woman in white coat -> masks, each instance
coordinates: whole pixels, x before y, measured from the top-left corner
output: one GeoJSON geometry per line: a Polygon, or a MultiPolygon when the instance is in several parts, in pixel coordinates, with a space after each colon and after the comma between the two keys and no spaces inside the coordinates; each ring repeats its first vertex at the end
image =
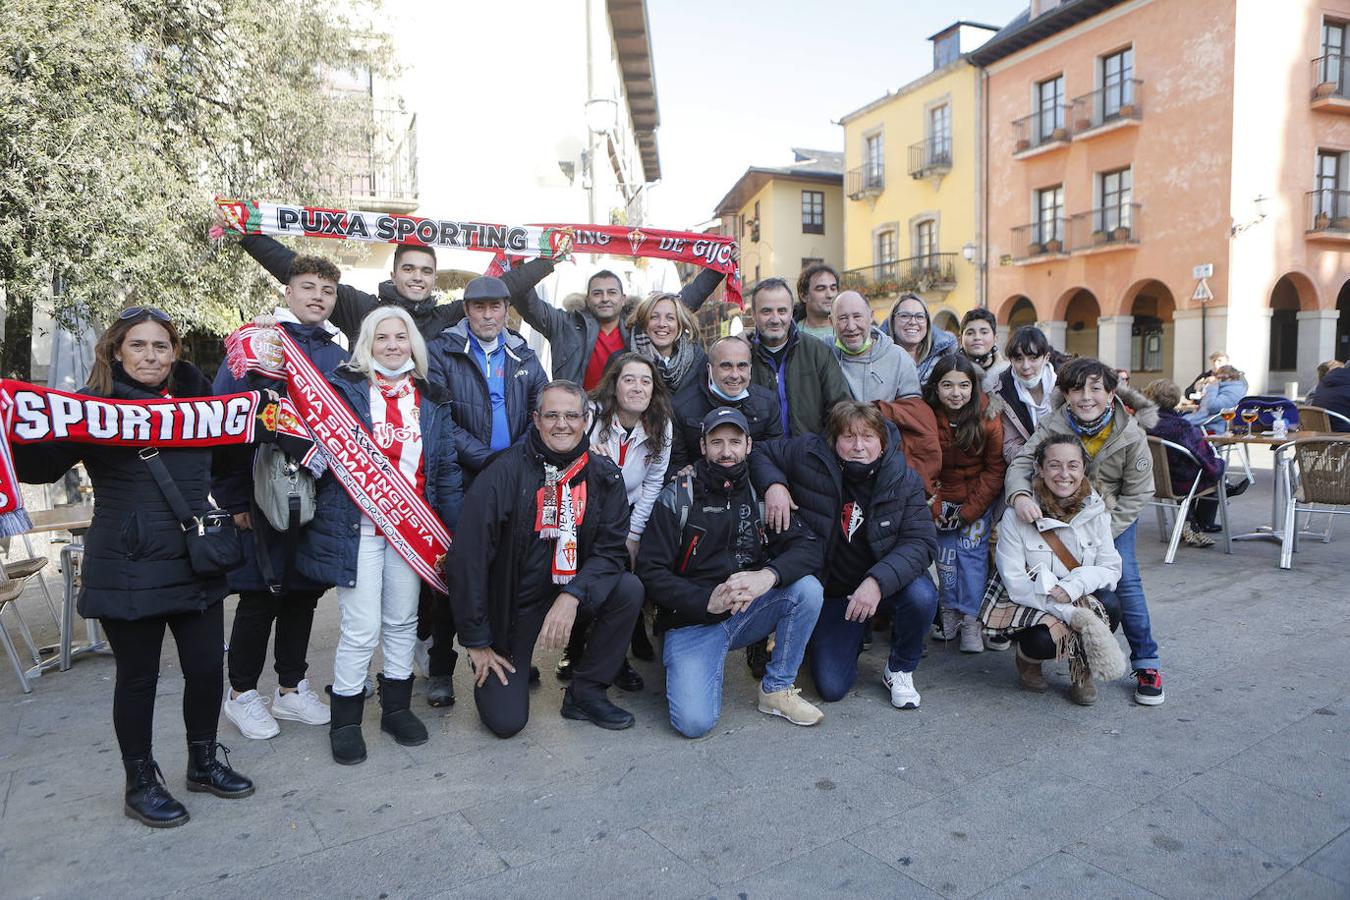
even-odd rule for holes
{"type": "Polygon", "coordinates": [[[1112,678],[1123,674],[1123,659],[1111,633],[1118,623],[1119,609],[1105,607],[1093,592],[1114,588],[1122,572],[1122,560],[1112,540],[1109,511],[1086,477],[1088,458],[1080,442],[1072,435],[1054,435],[1036,447],[1033,488],[1044,515],[1033,524],[1022,523],[1011,508],[1004,513],[995,555],[1000,580],[992,581],[979,615],[988,631],[1010,637],[1017,645],[1016,661],[1020,684],[1029,691],[1044,692],[1048,687],[1041,670],[1043,661],[1069,658],[1072,701],[1090,706],[1098,695],[1091,678],[1112,678]]]}
{"type": "MultiPolygon", "coordinates": [[[[590,452],[608,457],[622,470],[630,511],[627,545],[630,561],[635,560],[641,537],[663,483],[670,456],[672,435],[670,394],[658,364],[634,351],[614,356],[591,395],[594,412],[590,433],[590,452]]],[[[567,681],[584,647],[585,626],[579,622],[555,672],[560,680],[567,681]]],[[[635,626],[631,649],[639,659],[651,660],[654,656],[641,615],[635,626]]],[[[643,678],[626,659],[613,684],[624,691],[642,690],[643,678]]]]}

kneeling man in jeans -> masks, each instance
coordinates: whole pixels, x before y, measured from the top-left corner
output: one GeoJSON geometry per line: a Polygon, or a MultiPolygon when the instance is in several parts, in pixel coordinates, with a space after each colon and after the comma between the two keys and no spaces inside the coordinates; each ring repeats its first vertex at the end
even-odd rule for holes
{"type": "Polygon", "coordinates": [[[685,737],[701,737],[713,728],[720,714],[726,653],[776,633],[776,644],[758,693],[758,708],[764,713],[781,716],[798,725],[815,725],[824,715],[801,697],[794,681],[823,602],[823,587],[812,574],[822,567],[820,543],[795,516],[781,533],[767,533],[762,506],[748,479],[747,458],[751,448],[748,423],[741,411],[725,406],[709,412],[702,423],[701,458],[695,463],[692,474],[678,477],[664,488],[653,510],[637,556],[637,573],[657,607],[656,631],[663,634],[668,702],[672,726],[685,737]]]}

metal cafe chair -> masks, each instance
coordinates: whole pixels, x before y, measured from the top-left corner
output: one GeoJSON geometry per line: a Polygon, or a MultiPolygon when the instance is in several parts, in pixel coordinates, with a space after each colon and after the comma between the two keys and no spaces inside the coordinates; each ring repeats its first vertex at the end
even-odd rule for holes
{"type": "MultiPolygon", "coordinates": [[[[1350,515],[1350,437],[1315,437],[1293,440],[1276,449],[1277,468],[1284,480],[1285,494],[1284,524],[1281,547],[1280,568],[1292,568],[1292,555],[1298,548],[1299,531],[1296,526],[1297,512],[1313,510],[1313,503],[1321,507],[1344,507],[1317,509],[1329,516],[1350,515]]],[[[1330,528],[1322,541],[1328,544],[1330,528]]]]}
{"type": "Polygon", "coordinates": [[[1154,499],[1149,503],[1156,508],[1162,540],[1169,543],[1164,562],[1171,565],[1175,558],[1190,508],[1196,499],[1202,497],[1216,497],[1226,553],[1232,554],[1231,532],[1228,521],[1226,481],[1221,476],[1216,485],[1200,490],[1198,474],[1186,495],[1178,495],[1173,488],[1168,461],[1168,452],[1177,453],[1194,465],[1198,472],[1204,468],[1194,454],[1182,445],[1150,435],[1148,441],[1152,459],[1155,487],[1154,499]],[[1167,515],[1169,510],[1175,518],[1170,528],[1167,523],[1167,515]]]}

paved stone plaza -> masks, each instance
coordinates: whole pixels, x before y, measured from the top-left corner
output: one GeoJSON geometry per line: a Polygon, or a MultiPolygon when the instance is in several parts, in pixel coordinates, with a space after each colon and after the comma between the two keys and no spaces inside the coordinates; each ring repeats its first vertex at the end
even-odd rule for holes
{"type": "MultiPolygon", "coordinates": [[[[752,681],[738,655],[730,658],[723,716],[713,735],[693,743],[676,737],[666,722],[659,665],[639,662],[647,690],[619,699],[639,716],[636,728],[616,734],[559,718],[560,689],[551,674],[557,654],[539,654],[544,683],[533,691],[533,718],[523,734],[503,743],[476,721],[467,670],[456,675],[460,703],[441,715],[414,701],[433,733],[425,747],[402,749],[378,732],[378,705],[366,706],[367,763],[344,769],[329,759],[326,730],[283,721],[279,738],[249,742],[223,721],[231,762],[259,784],[255,798],[233,802],[186,792],[176,656],[167,640],[157,717],[157,758],[193,820],[182,828],[154,832],[121,815],[122,770],[110,723],[113,661],[88,657],[21,694],[8,667],[0,675],[0,897],[673,897],[1349,897],[1350,871],[1350,529],[1342,522],[1333,544],[1305,543],[1292,572],[1279,571],[1274,543],[1239,543],[1233,556],[1182,547],[1175,565],[1165,567],[1152,510],[1141,527],[1140,556],[1163,661],[1167,702],[1156,709],[1136,706],[1126,682],[1106,688],[1096,708],[1076,708],[1063,696],[1064,666],[1053,677],[1055,692],[1040,697],[1017,690],[1011,653],[965,656],[934,643],[916,678],[924,703],[918,712],[893,711],[878,678],[886,656],[879,644],[864,655],[861,684],[810,730],[756,712],[752,681]]],[[[317,685],[328,682],[338,619],[330,597],[317,618],[310,676],[317,685]]],[[[1242,531],[1269,515],[1270,470],[1232,508],[1242,531]]],[[[42,602],[30,592],[23,607],[31,624],[42,622],[42,602]]]]}

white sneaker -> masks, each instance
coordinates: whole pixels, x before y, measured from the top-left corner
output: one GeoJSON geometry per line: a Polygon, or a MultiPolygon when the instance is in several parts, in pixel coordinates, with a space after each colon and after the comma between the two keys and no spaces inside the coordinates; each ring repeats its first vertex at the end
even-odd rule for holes
{"type": "Polygon", "coordinates": [[[311,725],[325,725],[330,723],[330,710],[310,687],[308,679],[302,679],[294,692],[283,693],[277,688],[271,703],[271,713],[275,718],[302,722],[311,725]]]}
{"type": "Polygon", "coordinates": [[[263,740],[276,736],[281,729],[267,707],[267,701],[255,690],[246,691],[237,698],[230,698],[231,690],[227,684],[222,709],[225,715],[238,729],[246,739],[263,740]]]}
{"type": "Polygon", "coordinates": [[[418,639],[415,643],[414,648],[413,667],[416,674],[424,678],[430,677],[430,663],[429,654],[433,639],[418,639]]]}
{"type": "Polygon", "coordinates": [[[961,614],[951,609],[943,607],[940,611],[940,622],[934,625],[932,631],[932,637],[937,640],[946,642],[957,639],[961,620],[961,614]]]}
{"type": "Polygon", "coordinates": [[[883,682],[890,691],[892,705],[898,709],[917,709],[920,705],[920,695],[913,685],[913,672],[893,672],[886,667],[883,671],[883,682]]]}
{"type": "Polygon", "coordinates": [[[962,619],[960,625],[960,651],[964,653],[979,653],[984,651],[984,646],[982,633],[983,625],[975,616],[965,615],[962,619]]]}

